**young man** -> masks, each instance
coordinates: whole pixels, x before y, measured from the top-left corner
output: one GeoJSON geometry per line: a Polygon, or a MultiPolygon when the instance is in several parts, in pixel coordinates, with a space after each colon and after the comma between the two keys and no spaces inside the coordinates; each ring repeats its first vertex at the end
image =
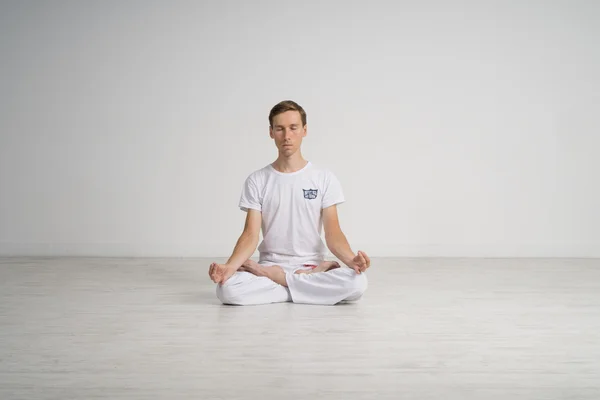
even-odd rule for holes
{"type": "Polygon", "coordinates": [[[370,267],[370,258],[363,252],[353,253],[339,224],[337,206],[345,200],[339,181],[329,170],[317,167],[303,158],[301,151],[302,139],[307,136],[306,114],[302,107],[292,101],[283,101],[273,107],[269,116],[269,133],[278,149],[279,156],[273,163],[249,175],[245,182],[239,204],[240,209],[247,212],[244,230],[237,242],[232,255],[225,264],[212,263],[209,269],[209,276],[217,285],[217,296],[223,304],[250,305],[283,302],[330,305],[360,299],[367,287],[366,269],[370,267]],[[327,247],[346,266],[340,266],[337,262],[324,260],[326,248],[321,238],[322,227],[324,231],[327,247]],[[258,248],[261,256],[258,263],[249,259],[257,248],[261,227],[263,232],[263,241],[258,248]]]}

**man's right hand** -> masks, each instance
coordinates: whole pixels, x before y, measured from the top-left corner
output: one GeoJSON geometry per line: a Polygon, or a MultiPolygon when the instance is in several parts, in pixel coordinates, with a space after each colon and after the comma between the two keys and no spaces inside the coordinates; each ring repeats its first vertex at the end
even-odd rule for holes
{"type": "Polygon", "coordinates": [[[227,264],[223,264],[211,263],[209,270],[209,276],[212,281],[219,284],[223,284],[236,272],[237,268],[233,268],[227,264]]]}

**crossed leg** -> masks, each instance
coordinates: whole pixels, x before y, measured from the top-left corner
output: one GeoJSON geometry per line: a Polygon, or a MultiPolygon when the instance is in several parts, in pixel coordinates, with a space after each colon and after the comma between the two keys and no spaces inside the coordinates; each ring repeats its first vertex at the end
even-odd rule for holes
{"type": "MultiPolygon", "coordinates": [[[[274,279],[269,275],[269,271],[272,271],[274,267],[281,268],[281,267],[276,265],[268,266],[263,266],[252,260],[249,259],[242,264],[238,271],[246,271],[258,276],[265,276],[270,278],[278,283],[282,284],[284,286],[288,286],[284,282],[280,282],[274,279]]],[[[326,272],[340,267],[339,263],[335,261],[323,261],[318,265],[305,265],[308,269],[299,269],[294,272],[296,274],[309,274],[322,272],[326,272]]]]}
{"type": "Polygon", "coordinates": [[[234,305],[254,305],[275,303],[288,302],[292,301],[291,295],[289,289],[264,276],[258,276],[246,271],[237,271],[224,283],[218,283],[216,286],[216,293],[217,297],[223,304],[234,305]]]}
{"type": "Polygon", "coordinates": [[[331,305],[344,301],[353,301],[359,299],[367,288],[367,279],[365,273],[357,274],[350,268],[342,268],[336,261],[325,261],[311,270],[300,269],[293,272],[286,272],[279,266],[263,266],[251,260],[247,260],[236,273],[223,284],[217,284],[217,297],[225,304],[248,305],[292,301],[296,303],[331,305]]]}

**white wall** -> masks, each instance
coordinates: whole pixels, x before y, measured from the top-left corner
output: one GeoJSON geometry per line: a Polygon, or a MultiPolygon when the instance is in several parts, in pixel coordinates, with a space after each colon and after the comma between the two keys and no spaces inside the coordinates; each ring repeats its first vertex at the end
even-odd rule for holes
{"type": "Polygon", "coordinates": [[[600,2],[586,1],[289,2],[275,1],[250,2],[240,1],[104,1],[0,2],[0,255],[228,256],[243,226],[244,213],[236,207],[245,176],[276,159],[276,149],[268,136],[268,110],[281,99],[294,99],[307,109],[309,131],[304,150],[305,158],[333,169],[344,186],[348,202],[340,208],[342,225],[353,247],[375,256],[600,256],[600,76],[600,2]]]}

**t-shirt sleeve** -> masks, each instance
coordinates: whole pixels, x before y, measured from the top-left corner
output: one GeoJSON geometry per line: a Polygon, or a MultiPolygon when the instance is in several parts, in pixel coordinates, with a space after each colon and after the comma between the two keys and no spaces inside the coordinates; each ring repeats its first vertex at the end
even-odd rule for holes
{"type": "Polygon", "coordinates": [[[326,176],[325,184],[325,188],[322,201],[322,209],[338,204],[343,203],[345,199],[341,185],[341,184],[337,178],[332,172],[328,172],[326,176]]]}
{"type": "Polygon", "coordinates": [[[262,207],[260,199],[258,187],[251,175],[246,180],[244,184],[240,198],[239,204],[239,208],[243,211],[247,212],[250,209],[254,209],[262,212],[262,207]]]}

